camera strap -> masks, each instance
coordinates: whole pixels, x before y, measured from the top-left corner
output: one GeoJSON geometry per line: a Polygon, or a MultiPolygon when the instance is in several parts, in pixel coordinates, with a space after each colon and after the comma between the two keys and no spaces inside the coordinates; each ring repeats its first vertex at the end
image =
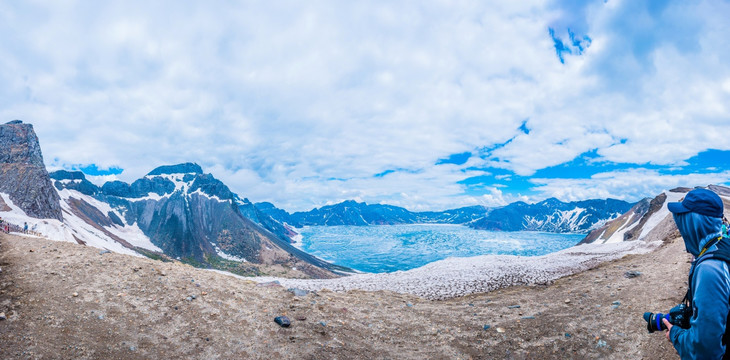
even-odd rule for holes
{"type": "Polygon", "coordinates": [[[722,236],[721,236],[709,241],[702,249],[698,256],[693,262],[689,272],[688,289],[682,302],[686,304],[690,305],[693,297],[692,290],[693,283],[692,283],[694,271],[699,264],[705,260],[713,258],[725,261],[730,267],[730,249],[720,248],[717,250],[710,253],[706,254],[707,250],[722,240],[722,236]]]}

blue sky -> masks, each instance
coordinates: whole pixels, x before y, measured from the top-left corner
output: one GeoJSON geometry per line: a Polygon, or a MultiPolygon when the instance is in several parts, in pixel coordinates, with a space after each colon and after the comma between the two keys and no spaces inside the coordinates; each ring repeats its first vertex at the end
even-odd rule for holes
{"type": "Polygon", "coordinates": [[[403,206],[412,210],[434,210],[479,204],[495,207],[519,200],[533,202],[553,196],[565,201],[610,197],[634,201],[674,187],[729,183],[730,179],[730,53],[730,1],[460,1],[307,1],[228,2],[130,1],[64,1],[50,2],[0,2],[0,119],[21,119],[35,125],[49,169],[83,169],[97,184],[113,178],[131,182],[160,165],[194,161],[251,201],[269,201],[292,212],[350,199],[403,206]]]}

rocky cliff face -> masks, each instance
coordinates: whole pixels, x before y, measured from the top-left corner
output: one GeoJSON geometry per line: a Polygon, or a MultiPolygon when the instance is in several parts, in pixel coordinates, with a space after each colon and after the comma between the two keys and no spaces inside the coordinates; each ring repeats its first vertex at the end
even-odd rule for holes
{"type": "Polygon", "coordinates": [[[286,228],[253,207],[251,203],[241,199],[224,184],[210,174],[204,174],[199,165],[187,163],[160,167],[130,184],[118,181],[103,184],[96,198],[108,204],[124,216],[123,222],[137,225],[155,246],[159,247],[166,255],[206,266],[212,266],[224,260],[239,261],[255,264],[277,264],[287,268],[296,268],[309,276],[318,277],[332,276],[326,270],[343,270],[294,248],[286,234],[286,228]]]}
{"type": "Polygon", "coordinates": [[[60,205],[60,197],[54,189],[44,164],[39,142],[32,125],[23,123],[19,121],[13,121],[0,126],[0,192],[7,194],[10,200],[30,217],[42,219],[53,219],[62,220],[62,213],[60,205]]]}

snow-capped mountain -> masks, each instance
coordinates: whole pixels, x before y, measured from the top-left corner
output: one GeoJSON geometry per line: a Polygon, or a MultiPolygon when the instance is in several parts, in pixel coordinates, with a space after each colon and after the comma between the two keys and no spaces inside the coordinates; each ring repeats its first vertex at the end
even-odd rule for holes
{"type": "Polygon", "coordinates": [[[488,208],[481,206],[474,206],[437,212],[411,212],[406,209],[389,205],[374,205],[349,201],[314,209],[310,211],[290,214],[268,203],[256,204],[261,210],[282,223],[297,227],[312,225],[326,226],[335,225],[383,225],[425,223],[463,224],[479,229],[506,231],[586,232],[602,225],[608,221],[616,218],[628,210],[633,205],[627,202],[613,199],[601,200],[590,200],[567,203],[552,198],[536,204],[529,204],[522,202],[516,202],[500,208],[488,208]]]}
{"type": "Polygon", "coordinates": [[[26,223],[31,233],[54,240],[69,241],[122,253],[160,258],[176,258],[194,265],[228,270],[244,274],[258,274],[265,273],[298,277],[332,277],[334,273],[349,270],[322,261],[290,245],[290,239],[283,233],[287,229],[261,212],[246,210],[253,205],[230,191],[228,187],[210,174],[205,174],[197,164],[189,163],[159,167],[130,184],[118,181],[104,184],[101,188],[89,182],[81,172],[59,171],[49,174],[45,171],[38,141],[31,125],[15,121],[0,127],[0,217],[19,230],[26,223]]]}
{"type": "MultiPolygon", "coordinates": [[[[664,241],[674,239],[680,235],[672,216],[667,207],[667,203],[680,201],[692,188],[676,188],[661,193],[652,199],[644,199],[620,217],[589,233],[587,237],[582,240],[580,244],[589,243],[612,243],[637,240],[648,241],[664,241]]],[[[722,198],[725,205],[725,213],[728,214],[730,199],[730,188],[716,185],[710,185],[705,188],[715,192],[722,198]]]]}
{"type": "Polygon", "coordinates": [[[485,216],[468,224],[472,228],[489,230],[506,231],[519,231],[523,230],[532,231],[559,232],[586,232],[601,226],[608,221],[616,218],[631,208],[632,204],[624,201],[612,199],[598,200],[588,200],[566,203],[554,198],[550,198],[535,204],[529,204],[522,202],[516,202],[503,207],[493,209],[485,216]]]}

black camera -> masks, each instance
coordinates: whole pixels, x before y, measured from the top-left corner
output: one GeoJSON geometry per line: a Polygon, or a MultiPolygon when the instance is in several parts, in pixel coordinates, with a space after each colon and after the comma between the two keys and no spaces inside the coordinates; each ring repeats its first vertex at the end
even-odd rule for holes
{"type": "Polygon", "coordinates": [[[671,309],[668,314],[646,312],[642,315],[647,324],[647,328],[650,333],[657,331],[662,331],[667,329],[662,319],[666,319],[673,325],[679,326],[680,328],[689,329],[690,327],[690,319],[692,316],[692,309],[685,304],[679,304],[671,309]]]}

